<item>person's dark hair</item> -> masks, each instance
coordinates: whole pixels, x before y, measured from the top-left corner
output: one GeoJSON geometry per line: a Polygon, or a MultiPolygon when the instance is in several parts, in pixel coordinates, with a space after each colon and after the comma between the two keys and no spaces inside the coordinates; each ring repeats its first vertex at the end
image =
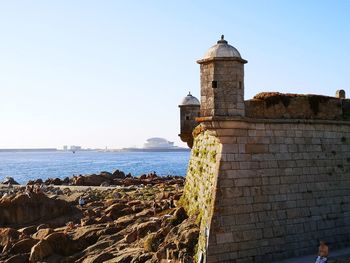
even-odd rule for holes
{"type": "Polygon", "coordinates": [[[324,245],[329,246],[329,243],[323,240],[320,240],[319,243],[320,245],[324,245]]]}

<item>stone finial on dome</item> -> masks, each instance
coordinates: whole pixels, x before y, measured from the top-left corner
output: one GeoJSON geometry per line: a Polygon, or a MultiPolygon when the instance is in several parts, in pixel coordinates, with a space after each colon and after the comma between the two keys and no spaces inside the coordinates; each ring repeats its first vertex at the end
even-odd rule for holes
{"type": "Polygon", "coordinates": [[[224,35],[221,35],[221,39],[217,41],[217,44],[221,44],[220,43],[224,44],[228,44],[228,42],[224,39],[224,35]]]}

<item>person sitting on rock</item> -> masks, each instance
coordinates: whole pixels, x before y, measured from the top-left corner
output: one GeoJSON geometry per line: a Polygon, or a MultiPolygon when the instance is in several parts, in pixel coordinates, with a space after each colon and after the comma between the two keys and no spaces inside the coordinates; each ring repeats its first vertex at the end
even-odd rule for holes
{"type": "Polygon", "coordinates": [[[324,263],[328,262],[328,259],[327,259],[329,252],[328,244],[324,241],[320,241],[319,249],[319,253],[317,258],[315,262],[316,263],[324,263]]]}
{"type": "Polygon", "coordinates": [[[82,196],[80,197],[78,202],[81,207],[83,207],[85,205],[85,201],[83,197],[82,196]]]}

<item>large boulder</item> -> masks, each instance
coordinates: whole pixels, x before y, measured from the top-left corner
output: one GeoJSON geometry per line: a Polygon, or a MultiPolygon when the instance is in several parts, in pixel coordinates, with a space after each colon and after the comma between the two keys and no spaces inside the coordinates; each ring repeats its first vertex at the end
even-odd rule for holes
{"type": "Polygon", "coordinates": [[[138,238],[138,234],[137,229],[135,229],[125,236],[125,242],[129,244],[130,243],[131,243],[135,242],[138,238]]]}
{"type": "Polygon", "coordinates": [[[138,237],[141,238],[145,236],[150,233],[155,232],[160,229],[160,225],[158,221],[147,221],[149,222],[142,223],[137,226],[137,229],[138,237]]]}
{"type": "Polygon", "coordinates": [[[95,174],[92,174],[88,175],[80,176],[73,178],[73,185],[90,186],[99,186],[104,182],[106,181],[106,178],[100,175],[95,174]]]}
{"type": "Polygon", "coordinates": [[[29,262],[33,263],[35,262],[39,262],[48,257],[54,253],[53,249],[50,244],[47,240],[42,240],[32,247],[30,254],[29,262]]]}
{"type": "Polygon", "coordinates": [[[35,239],[41,240],[45,238],[47,236],[54,232],[55,231],[51,228],[47,228],[43,229],[39,229],[35,234],[34,233],[32,237],[35,239]]]}
{"type": "Polygon", "coordinates": [[[171,219],[173,225],[177,225],[181,223],[186,219],[188,218],[188,216],[184,208],[183,207],[179,207],[175,212],[173,217],[172,220],[171,219]]]}
{"type": "Polygon", "coordinates": [[[113,258],[114,257],[113,254],[112,254],[108,252],[103,252],[97,255],[92,255],[87,257],[82,263],[97,263],[104,262],[108,260],[113,258]]]}
{"type": "Polygon", "coordinates": [[[33,193],[30,196],[25,194],[19,194],[15,196],[7,198],[2,198],[0,201],[0,225],[27,224],[40,220],[41,221],[48,220],[64,214],[70,211],[70,207],[68,203],[62,200],[58,200],[52,199],[41,193],[37,194],[33,193]]]}
{"type": "Polygon", "coordinates": [[[0,248],[6,246],[9,242],[13,242],[13,241],[18,239],[20,235],[20,234],[17,230],[10,228],[0,228],[0,248]]]}
{"type": "Polygon", "coordinates": [[[18,185],[20,184],[16,181],[15,181],[13,177],[5,177],[5,178],[1,183],[1,184],[5,184],[10,185],[8,184],[14,185],[18,185]]]}
{"type": "Polygon", "coordinates": [[[198,242],[199,233],[199,229],[197,228],[192,228],[194,229],[190,229],[181,233],[179,238],[177,244],[179,250],[184,249],[186,249],[187,252],[193,252],[198,242]]]}
{"type": "Polygon", "coordinates": [[[72,254],[77,251],[76,244],[73,240],[69,239],[67,235],[62,232],[54,232],[45,237],[44,240],[48,241],[50,245],[53,249],[55,253],[60,255],[67,256],[71,255],[72,254]]]}
{"type": "Polygon", "coordinates": [[[25,238],[27,239],[23,239],[15,243],[9,250],[9,254],[19,254],[28,253],[30,252],[32,247],[38,243],[40,241],[30,238],[25,238]]]}
{"type": "Polygon", "coordinates": [[[46,180],[45,183],[47,185],[62,185],[62,180],[59,178],[50,178],[46,180]]]}
{"type": "Polygon", "coordinates": [[[124,172],[122,171],[116,170],[113,172],[113,176],[117,179],[124,179],[126,177],[124,172]]]}
{"type": "Polygon", "coordinates": [[[27,185],[32,185],[39,184],[40,185],[44,183],[42,179],[37,179],[35,180],[29,180],[27,183],[27,185]]]}
{"type": "Polygon", "coordinates": [[[104,178],[105,178],[106,181],[110,181],[114,179],[115,177],[112,173],[104,171],[100,173],[100,176],[104,178]]]}
{"type": "Polygon", "coordinates": [[[21,263],[28,262],[29,257],[29,253],[25,253],[27,254],[21,254],[15,255],[4,261],[4,263],[21,263]]]}
{"type": "Polygon", "coordinates": [[[33,234],[37,232],[37,226],[33,225],[34,226],[23,227],[25,228],[18,229],[19,232],[26,236],[32,235],[33,234]]]}
{"type": "Polygon", "coordinates": [[[114,219],[116,219],[126,214],[124,209],[128,207],[124,204],[120,203],[116,203],[108,207],[105,211],[106,215],[111,218],[114,219]]]}

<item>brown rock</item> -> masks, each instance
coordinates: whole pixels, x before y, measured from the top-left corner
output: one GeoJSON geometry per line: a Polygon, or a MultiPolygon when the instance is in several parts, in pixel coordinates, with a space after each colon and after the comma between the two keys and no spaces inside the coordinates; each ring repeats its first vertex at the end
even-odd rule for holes
{"type": "Polygon", "coordinates": [[[193,252],[196,245],[197,245],[198,241],[199,232],[198,228],[194,228],[187,231],[185,231],[181,233],[180,234],[178,245],[177,245],[179,250],[184,249],[184,248],[189,252],[193,252]]]}
{"type": "Polygon", "coordinates": [[[106,252],[104,252],[98,255],[94,255],[86,258],[82,263],[101,263],[113,258],[114,257],[113,254],[106,252]]]}
{"type": "Polygon", "coordinates": [[[181,224],[184,220],[188,218],[188,216],[184,208],[183,207],[179,207],[181,208],[176,209],[173,217],[171,220],[173,225],[175,226],[176,225],[181,224]]]}
{"type": "Polygon", "coordinates": [[[47,240],[44,239],[39,242],[34,246],[32,248],[30,253],[29,262],[33,263],[38,262],[44,259],[53,254],[53,250],[50,244],[47,240]]]}
{"type": "Polygon", "coordinates": [[[136,228],[135,230],[134,230],[130,233],[125,236],[125,241],[130,244],[131,243],[135,242],[138,238],[138,232],[136,228]]]}
{"type": "Polygon", "coordinates": [[[111,241],[109,240],[102,240],[88,247],[84,250],[84,253],[89,253],[89,254],[93,253],[96,254],[95,251],[102,251],[111,246],[111,241]]]}
{"type": "Polygon", "coordinates": [[[82,226],[86,226],[95,224],[96,222],[96,220],[92,217],[85,217],[87,218],[83,218],[79,221],[81,221],[80,225],[82,226]]]}
{"type": "Polygon", "coordinates": [[[44,194],[38,194],[32,193],[30,197],[25,194],[19,194],[11,198],[1,199],[0,202],[0,225],[26,224],[40,220],[40,221],[51,219],[66,213],[70,210],[69,204],[62,200],[58,200],[52,199],[48,197],[44,194]]]}
{"type": "Polygon", "coordinates": [[[119,256],[112,261],[112,262],[125,263],[131,263],[132,259],[133,261],[133,256],[130,254],[125,254],[127,255],[123,255],[119,256]]]}
{"type": "Polygon", "coordinates": [[[110,181],[114,179],[115,179],[115,177],[112,173],[104,171],[100,173],[100,176],[104,178],[105,178],[106,181],[110,181]]]}
{"type": "Polygon", "coordinates": [[[143,203],[139,200],[133,200],[129,202],[128,201],[127,206],[141,205],[139,204],[143,203]]]}
{"type": "Polygon", "coordinates": [[[96,220],[97,223],[102,224],[100,223],[105,223],[113,221],[109,216],[103,216],[97,219],[96,220]]]}
{"type": "Polygon", "coordinates": [[[51,184],[56,185],[62,185],[62,180],[59,178],[55,178],[54,180],[53,178],[51,184]]]}
{"type": "Polygon", "coordinates": [[[58,255],[68,256],[72,254],[77,250],[75,242],[68,238],[68,236],[62,232],[55,232],[42,239],[48,241],[55,253],[60,254],[58,255]]]}
{"type": "Polygon", "coordinates": [[[121,171],[117,170],[116,169],[113,173],[113,176],[118,179],[124,179],[125,177],[125,173],[121,171]]]}
{"type": "Polygon", "coordinates": [[[147,217],[155,215],[154,214],[154,210],[152,209],[146,209],[136,214],[136,217],[139,218],[147,217]]]}
{"type": "Polygon", "coordinates": [[[104,182],[106,181],[106,178],[100,175],[95,174],[91,174],[89,175],[80,176],[75,178],[74,177],[73,184],[76,185],[94,186],[99,186],[104,182]]]}
{"type": "Polygon", "coordinates": [[[39,227],[38,225],[36,229],[37,231],[41,229],[45,229],[51,227],[47,224],[40,224],[39,227]]]}
{"type": "Polygon", "coordinates": [[[123,209],[127,208],[125,204],[117,203],[112,205],[105,210],[106,215],[111,218],[114,219],[116,219],[123,215],[128,214],[125,209],[124,211],[123,209]]]}
{"type": "Polygon", "coordinates": [[[122,217],[121,217],[116,220],[115,223],[118,227],[125,228],[129,225],[133,223],[135,221],[135,217],[132,215],[127,215],[122,217]]]}
{"type": "Polygon", "coordinates": [[[0,248],[6,246],[8,243],[16,241],[19,238],[20,234],[17,230],[10,228],[0,228],[0,248]]]}
{"type": "Polygon", "coordinates": [[[83,212],[84,216],[91,217],[96,216],[96,212],[92,209],[87,209],[83,212]]]}
{"type": "Polygon", "coordinates": [[[156,233],[152,233],[148,235],[147,236],[144,241],[144,250],[147,252],[156,252],[159,244],[158,242],[157,235],[156,233]]]}
{"type": "Polygon", "coordinates": [[[8,254],[17,254],[30,253],[32,247],[38,243],[40,241],[31,238],[27,238],[22,240],[21,240],[16,243],[12,246],[8,252],[10,253],[8,254]]]}
{"type": "Polygon", "coordinates": [[[41,240],[42,239],[43,239],[50,234],[54,232],[54,230],[50,228],[45,228],[47,229],[39,229],[36,233],[31,236],[35,239],[41,240]]]}
{"type": "Polygon", "coordinates": [[[144,262],[150,263],[149,259],[150,260],[153,256],[153,253],[143,253],[137,257],[133,259],[132,263],[146,263],[144,262]]]}
{"type": "Polygon", "coordinates": [[[137,226],[137,233],[139,238],[141,238],[145,236],[149,233],[155,232],[159,229],[160,225],[159,222],[155,221],[150,221],[148,222],[142,223],[137,226]]]}
{"type": "Polygon", "coordinates": [[[12,185],[19,185],[19,183],[14,180],[15,179],[11,177],[7,177],[4,179],[5,180],[1,182],[1,184],[12,185]]]}
{"type": "Polygon", "coordinates": [[[15,255],[4,261],[4,263],[27,263],[29,260],[29,253],[25,253],[27,254],[23,254],[15,255]]]}
{"type": "Polygon", "coordinates": [[[9,253],[10,254],[14,254],[12,255],[18,254],[29,253],[33,246],[34,246],[40,241],[31,238],[27,238],[19,241],[10,248],[9,253]]]}
{"type": "Polygon", "coordinates": [[[142,204],[140,205],[135,205],[131,207],[131,208],[133,212],[133,213],[137,213],[141,212],[146,208],[144,204],[143,206],[142,204]]]}
{"type": "Polygon", "coordinates": [[[25,227],[18,230],[21,234],[22,233],[27,236],[34,234],[36,231],[37,233],[37,227],[35,226],[27,226],[29,227],[25,227]]]}

